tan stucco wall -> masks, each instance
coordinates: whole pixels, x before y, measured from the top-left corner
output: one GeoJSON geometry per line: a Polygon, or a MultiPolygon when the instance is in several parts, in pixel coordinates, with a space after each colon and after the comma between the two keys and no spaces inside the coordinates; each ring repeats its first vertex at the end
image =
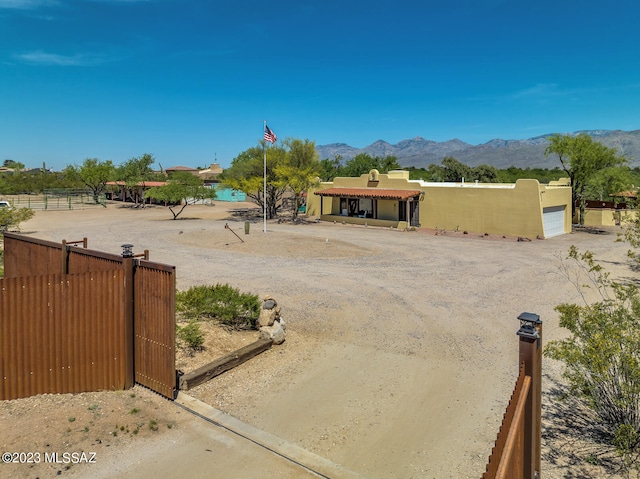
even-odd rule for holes
{"type": "MultiPolygon", "coordinates": [[[[408,171],[395,171],[388,174],[379,174],[374,170],[369,174],[354,178],[335,178],[334,182],[321,183],[318,190],[330,187],[352,187],[356,188],[373,187],[369,179],[378,178],[377,188],[413,189],[422,191],[419,206],[420,227],[466,231],[473,233],[484,233],[514,236],[544,237],[544,232],[542,212],[544,207],[565,205],[565,233],[571,232],[571,189],[562,179],[551,186],[540,185],[537,180],[529,179],[518,180],[515,184],[433,183],[410,180],[408,171]]],[[[378,200],[378,219],[398,220],[398,201],[378,200]]],[[[340,215],[339,198],[324,198],[323,215],[340,215]]],[[[308,196],[307,215],[320,215],[320,205],[321,197],[310,191],[308,196]]],[[[365,221],[358,218],[348,218],[349,222],[359,223],[365,221]]]]}
{"type": "Polygon", "coordinates": [[[543,235],[542,212],[540,204],[538,182],[534,180],[519,180],[514,187],[506,188],[487,188],[471,186],[431,187],[426,189],[424,201],[420,205],[420,216],[422,225],[429,228],[454,229],[478,233],[486,233],[535,237],[543,235]]]}
{"type": "Polygon", "coordinates": [[[387,220],[397,220],[398,216],[398,201],[378,201],[378,219],[387,220]]]}
{"type": "Polygon", "coordinates": [[[617,210],[609,209],[586,209],[585,211],[584,226],[616,226],[616,214],[620,214],[615,211],[617,210]]]}

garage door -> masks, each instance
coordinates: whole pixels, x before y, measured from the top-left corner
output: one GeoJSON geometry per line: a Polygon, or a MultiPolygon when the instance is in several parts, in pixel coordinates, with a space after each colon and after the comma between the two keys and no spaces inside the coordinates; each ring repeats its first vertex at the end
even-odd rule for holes
{"type": "Polygon", "coordinates": [[[556,206],[554,207],[548,207],[543,209],[543,220],[545,239],[564,234],[565,210],[565,206],[556,206]]]}

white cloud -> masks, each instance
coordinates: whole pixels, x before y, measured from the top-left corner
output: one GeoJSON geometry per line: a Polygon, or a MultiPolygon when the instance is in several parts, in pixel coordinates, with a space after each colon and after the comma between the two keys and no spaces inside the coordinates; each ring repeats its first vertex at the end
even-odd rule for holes
{"type": "Polygon", "coordinates": [[[554,96],[562,94],[558,89],[558,85],[553,83],[546,83],[548,84],[539,83],[532,87],[521,90],[514,93],[511,96],[512,99],[527,98],[535,97],[536,98],[554,96]]]}
{"type": "MultiPolygon", "coordinates": [[[[0,0],[0,9],[5,9],[28,10],[42,7],[60,5],[60,0],[0,0]]],[[[114,3],[133,3],[148,2],[153,0],[84,0],[89,2],[114,3]]]]}
{"type": "Polygon", "coordinates": [[[0,0],[0,9],[33,9],[42,6],[55,5],[59,3],[58,1],[54,0],[0,0]]]}
{"type": "Polygon", "coordinates": [[[104,59],[99,57],[80,54],[76,54],[71,56],[67,55],[62,55],[40,51],[35,51],[17,55],[17,58],[24,62],[36,65],[63,66],[81,66],[96,65],[104,62],[104,59]]]}

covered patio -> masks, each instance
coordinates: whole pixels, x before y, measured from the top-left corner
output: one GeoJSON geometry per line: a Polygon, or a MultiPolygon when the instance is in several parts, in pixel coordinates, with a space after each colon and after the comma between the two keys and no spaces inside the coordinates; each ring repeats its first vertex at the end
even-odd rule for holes
{"type": "Polygon", "coordinates": [[[410,226],[419,226],[419,200],[423,192],[419,190],[375,188],[339,187],[333,187],[313,192],[321,197],[320,208],[320,218],[324,221],[338,221],[357,224],[367,224],[373,226],[382,226],[404,228],[410,226]]]}

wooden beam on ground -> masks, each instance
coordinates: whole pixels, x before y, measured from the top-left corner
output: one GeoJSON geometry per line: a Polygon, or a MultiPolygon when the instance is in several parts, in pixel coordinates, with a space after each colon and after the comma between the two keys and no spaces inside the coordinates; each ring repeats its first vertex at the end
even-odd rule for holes
{"type": "Polygon", "coordinates": [[[179,384],[179,389],[185,391],[203,383],[243,363],[261,353],[271,348],[273,342],[269,339],[260,339],[246,346],[228,354],[214,361],[180,377],[179,384]]]}

